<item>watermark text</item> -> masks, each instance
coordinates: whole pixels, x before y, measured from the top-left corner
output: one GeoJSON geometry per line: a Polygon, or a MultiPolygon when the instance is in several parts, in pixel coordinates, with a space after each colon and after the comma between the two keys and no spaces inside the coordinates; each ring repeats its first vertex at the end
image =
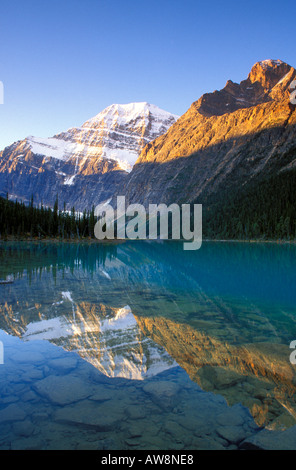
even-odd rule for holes
{"type": "Polygon", "coordinates": [[[294,350],[290,355],[290,362],[292,365],[296,365],[296,340],[293,340],[290,344],[290,349],[294,349],[294,350]]]}
{"type": "Polygon", "coordinates": [[[152,240],[184,240],[183,245],[184,250],[196,250],[200,248],[202,243],[202,204],[182,204],[181,207],[177,204],[172,204],[168,206],[164,204],[149,204],[148,213],[143,205],[139,204],[132,204],[126,207],[125,196],[118,196],[116,210],[108,202],[98,205],[95,209],[95,214],[98,218],[94,231],[95,237],[100,240],[106,239],[110,240],[117,239],[128,239],[132,240],[139,239],[143,240],[147,239],[152,240]]]}
{"type": "Polygon", "coordinates": [[[290,100],[291,104],[296,105],[296,80],[295,80],[291,82],[290,86],[290,90],[295,90],[291,92],[290,96],[290,100]]]}

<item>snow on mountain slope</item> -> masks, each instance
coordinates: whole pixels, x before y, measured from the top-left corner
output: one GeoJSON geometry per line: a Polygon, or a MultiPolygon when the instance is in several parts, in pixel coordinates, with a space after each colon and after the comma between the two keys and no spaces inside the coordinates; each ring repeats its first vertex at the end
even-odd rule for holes
{"type": "Polygon", "coordinates": [[[170,126],[177,120],[178,116],[169,113],[152,104],[144,103],[114,104],[108,107],[94,117],[87,121],[80,128],[72,128],[51,138],[44,138],[28,137],[27,141],[33,153],[66,161],[74,157],[82,159],[98,157],[115,160],[123,170],[130,171],[137,159],[142,148],[149,142],[167,131],[170,126]]]}
{"type": "Polygon", "coordinates": [[[15,199],[29,200],[33,194],[36,203],[42,203],[52,206],[58,193],[60,202],[65,202],[69,210],[74,204],[77,209],[84,210],[109,197],[113,192],[115,186],[120,186],[123,179],[132,168],[145,145],[167,131],[179,117],[146,102],[125,104],[113,104],[86,122],[80,127],[73,128],[49,138],[42,138],[30,136],[7,147],[0,154],[0,194],[8,194],[15,199]]]}
{"type": "Polygon", "coordinates": [[[27,324],[22,339],[26,341],[39,340],[46,340],[63,345],[65,349],[78,352],[83,358],[92,364],[103,373],[110,377],[121,377],[133,380],[143,380],[147,377],[151,377],[178,365],[164,349],[149,338],[145,337],[139,327],[137,321],[128,305],[122,308],[115,310],[106,318],[86,318],[80,314],[79,305],[74,302],[68,293],[62,293],[64,300],[58,304],[62,304],[65,300],[69,308],[67,316],[62,315],[54,318],[44,319],[27,324]]]}

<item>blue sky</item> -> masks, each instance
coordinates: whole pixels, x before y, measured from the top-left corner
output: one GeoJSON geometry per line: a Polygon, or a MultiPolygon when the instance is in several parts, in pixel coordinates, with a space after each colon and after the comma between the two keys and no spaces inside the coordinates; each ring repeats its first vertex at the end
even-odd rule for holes
{"type": "Polygon", "coordinates": [[[111,104],[147,101],[173,113],[181,115],[205,92],[221,89],[228,79],[238,82],[246,78],[253,64],[259,60],[280,58],[295,67],[296,63],[294,42],[295,20],[295,7],[292,1],[250,1],[144,0],[0,0],[0,79],[4,84],[4,104],[0,106],[0,149],[29,135],[47,137],[74,126],[78,126],[111,104]]]}

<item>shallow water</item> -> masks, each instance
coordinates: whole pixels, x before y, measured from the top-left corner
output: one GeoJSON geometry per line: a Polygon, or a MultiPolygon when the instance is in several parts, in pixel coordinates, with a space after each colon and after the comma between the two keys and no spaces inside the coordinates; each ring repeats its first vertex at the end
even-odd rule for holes
{"type": "Polygon", "coordinates": [[[278,432],[290,429],[296,424],[295,391],[295,367],[290,362],[290,342],[296,339],[295,246],[274,244],[206,243],[197,252],[184,252],[182,243],[128,242],[115,245],[28,243],[0,244],[0,280],[12,275],[13,283],[0,286],[0,325],[5,364],[0,364],[0,448],[6,449],[84,449],[226,449],[247,448],[249,442],[265,428],[278,432]]]}

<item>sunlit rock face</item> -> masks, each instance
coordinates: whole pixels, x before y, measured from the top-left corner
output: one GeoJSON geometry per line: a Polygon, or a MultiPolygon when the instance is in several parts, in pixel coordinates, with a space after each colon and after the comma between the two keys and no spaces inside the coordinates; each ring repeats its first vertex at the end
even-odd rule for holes
{"type": "Polygon", "coordinates": [[[81,127],[71,129],[49,138],[39,138],[30,136],[7,147],[0,154],[0,193],[4,194],[8,193],[12,199],[17,199],[29,200],[33,194],[36,202],[52,206],[58,193],[62,208],[65,201],[67,209],[71,209],[73,205],[79,210],[90,209],[92,205],[109,198],[112,193],[123,184],[123,180],[131,170],[141,151],[146,144],[168,130],[178,117],[153,105],[144,102],[123,105],[115,104],[108,107],[97,115],[84,123],[81,127]]]}
{"type": "Polygon", "coordinates": [[[249,409],[258,425],[276,429],[288,428],[296,424],[295,403],[295,366],[288,361],[291,352],[289,345],[296,333],[294,280],[295,276],[295,246],[273,244],[205,243],[201,251],[188,253],[170,243],[127,242],[109,245],[52,244],[45,249],[44,245],[24,244],[22,250],[17,243],[15,248],[0,250],[0,280],[10,273],[14,279],[14,283],[1,286],[0,317],[0,329],[29,342],[42,339],[77,353],[106,375],[141,380],[178,365],[204,390],[223,396],[229,405],[241,403],[249,409]],[[9,267],[6,262],[8,255],[12,262],[9,267]]]}
{"type": "Polygon", "coordinates": [[[143,332],[157,343],[163,346],[168,352],[186,371],[192,380],[198,383],[203,390],[214,392],[225,397],[229,405],[239,402],[248,407],[256,422],[260,426],[265,426],[271,429],[282,429],[295,425],[296,415],[294,408],[294,399],[296,388],[293,368],[290,363],[286,360],[287,348],[281,344],[262,343],[238,345],[234,345],[203,332],[198,331],[185,324],[181,324],[162,318],[141,318],[137,320],[143,332]]]}
{"type": "MultiPolygon", "coordinates": [[[[130,299],[139,315],[134,315],[130,307],[115,308],[109,305],[73,300],[75,293],[62,292],[56,296],[60,299],[49,306],[41,303],[29,308],[23,308],[19,304],[19,310],[25,312],[21,316],[6,304],[0,308],[0,313],[6,324],[6,330],[25,341],[44,340],[78,354],[107,377],[120,377],[132,380],[144,380],[175,367],[180,366],[188,373],[189,377],[205,391],[213,392],[224,397],[230,406],[241,403],[249,409],[257,424],[272,429],[284,429],[295,425],[294,397],[296,389],[293,367],[287,360],[287,347],[281,344],[274,344],[267,342],[237,345],[228,341],[227,334],[222,332],[220,339],[214,332],[216,322],[206,319],[201,308],[197,322],[203,324],[203,328],[194,327],[186,322],[174,320],[159,315],[147,317],[144,310],[139,309],[138,304],[140,300],[136,294],[132,294],[130,299]]],[[[222,299],[217,299],[217,316],[224,307],[222,299]]],[[[200,303],[206,300],[201,294],[200,303]]],[[[178,306],[172,315],[177,315],[178,306]]]]}
{"type": "Polygon", "coordinates": [[[151,203],[179,203],[201,201],[207,204],[207,198],[213,194],[218,195],[224,189],[229,195],[234,188],[240,188],[257,176],[267,177],[295,167],[296,108],[290,104],[290,84],[296,77],[295,68],[279,60],[267,60],[254,64],[247,78],[240,83],[235,83],[229,80],[223,89],[202,95],[177,121],[166,133],[147,145],[144,149],[125,182],[124,192],[129,203],[135,202],[147,205],[151,203]]]}

